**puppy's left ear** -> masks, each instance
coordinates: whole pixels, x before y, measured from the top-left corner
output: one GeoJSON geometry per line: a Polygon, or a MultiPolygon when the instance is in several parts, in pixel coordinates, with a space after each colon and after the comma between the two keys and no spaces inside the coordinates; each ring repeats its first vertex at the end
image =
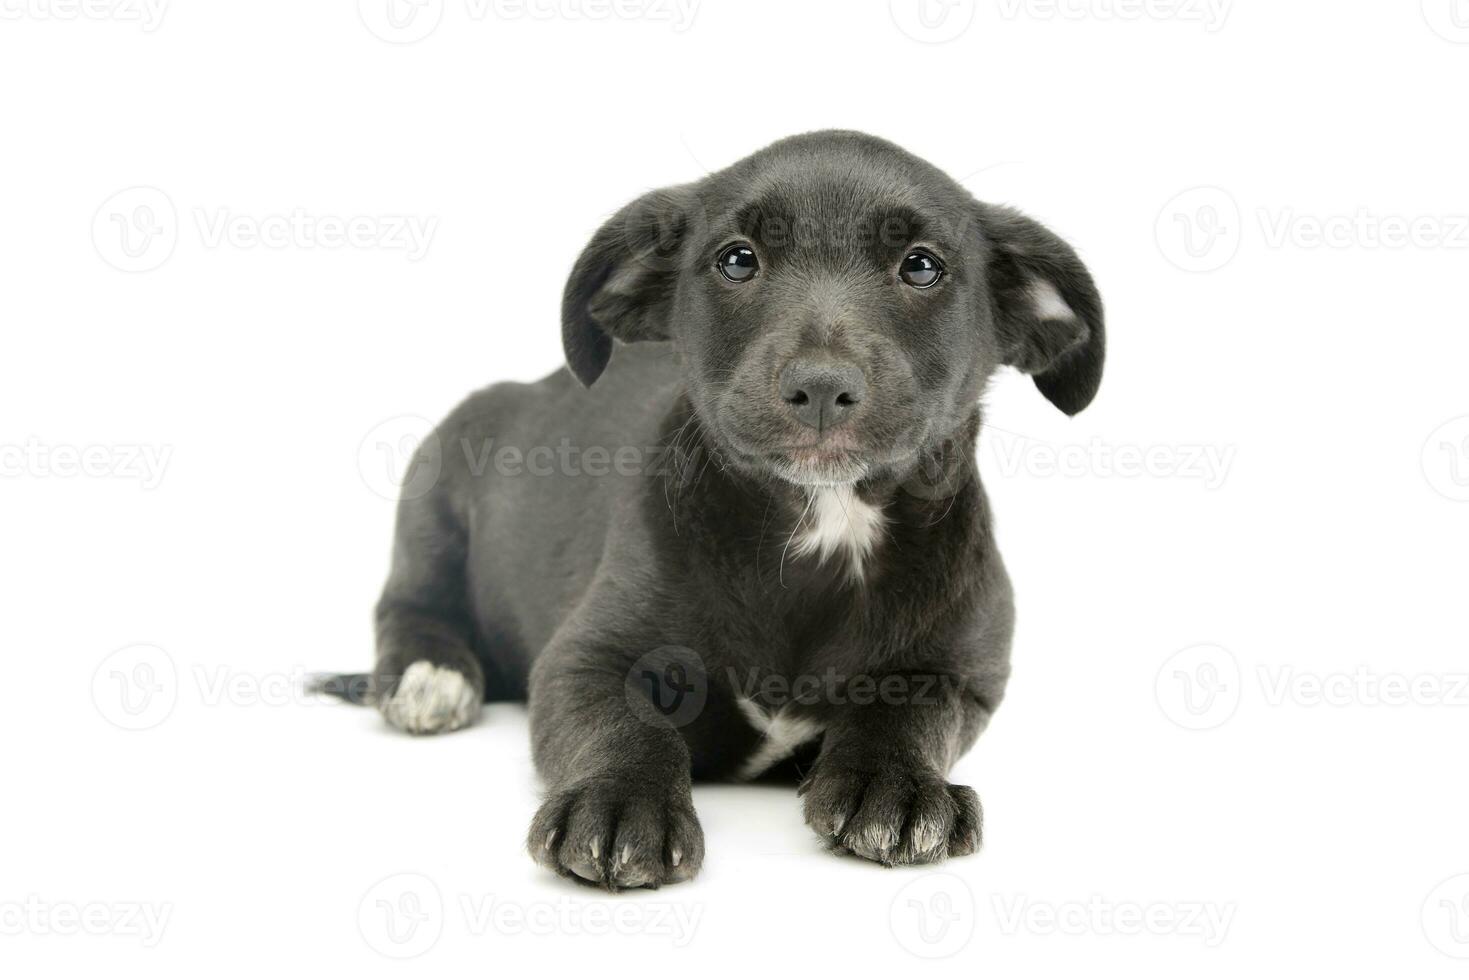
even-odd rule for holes
{"type": "Polygon", "coordinates": [[[1002,361],[1032,376],[1035,384],[1045,397],[1069,416],[1078,413],[1093,401],[1101,382],[1105,351],[1103,304],[1088,269],[1068,244],[1037,222],[1009,208],[979,204],[979,226],[991,249],[987,273],[1000,340],[1002,361]]]}
{"type": "Polygon", "coordinates": [[[563,294],[562,313],[563,344],[568,367],[583,385],[590,386],[604,371],[612,355],[614,338],[626,342],[670,339],[670,314],[681,261],[682,247],[697,212],[697,199],[688,186],[650,192],[624,207],[598,230],[574,264],[563,294]]]}

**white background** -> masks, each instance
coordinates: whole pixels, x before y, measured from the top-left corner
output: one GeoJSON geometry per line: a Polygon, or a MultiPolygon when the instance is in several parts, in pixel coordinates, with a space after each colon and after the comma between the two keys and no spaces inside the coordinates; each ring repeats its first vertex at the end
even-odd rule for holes
{"type": "Polygon", "coordinates": [[[0,839],[0,967],[8,976],[401,975],[415,967],[493,976],[803,970],[860,975],[961,970],[996,975],[1238,976],[1248,971],[1461,976],[1469,950],[1465,671],[1469,469],[1465,88],[1469,77],[1469,3],[1345,2],[1027,0],[896,2],[718,2],[578,8],[569,0],[503,8],[434,0],[392,29],[381,2],[170,3],[164,8],[3,0],[0,39],[4,379],[0,395],[5,794],[0,839]],[[471,731],[420,741],[389,732],[372,711],[304,702],[291,687],[307,669],[365,669],[371,660],[370,608],[385,573],[399,448],[475,386],[542,375],[560,363],[557,312],[564,272],[599,221],[644,189],[695,178],[786,134],[833,125],[874,131],[933,161],[985,199],[1016,203],[1070,238],[1090,263],[1108,304],[1108,373],[1094,407],[1067,421],[1017,375],[996,380],[980,455],[1020,605],[1013,683],[991,729],[956,771],[987,803],[985,851],[936,870],[886,870],[822,853],[789,789],[698,787],[709,858],[697,883],[616,897],[569,886],[532,866],[521,845],[537,797],[521,708],[495,705],[471,731]],[[357,242],[332,246],[280,220],[306,227],[360,218],[357,242]],[[418,901],[418,931],[386,932],[387,913],[418,901]],[[402,218],[433,231],[416,251],[392,233],[402,218]],[[160,934],[132,920],[140,909],[165,918],[160,934]]]}

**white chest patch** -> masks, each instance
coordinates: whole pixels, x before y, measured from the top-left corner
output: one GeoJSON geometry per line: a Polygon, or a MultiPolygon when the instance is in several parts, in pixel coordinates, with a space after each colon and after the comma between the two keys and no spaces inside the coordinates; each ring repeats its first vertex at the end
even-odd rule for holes
{"type": "Polygon", "coordinates": [[[812,497],[795,542],[794,553],[800,556],[816,554],[822,562],[840,554],[846,561],[853,577],[861,578],[866,561],[872,554],[881,538],[885,519],[881,509],[862,500],[851,487],[822,487],[812,491],[812,497]]]}
{"type": "Polygon", "coordinates": [[[750,698],[739,698],[737,702],[748,722],[764,735],[753,755],[744,763],[737,776],[742,779],[753,779],[778,762],[791,756],[798,747],[816,738],[824,728],[813,719],[796,717],[785,707],[771,714],[750,698]]]}

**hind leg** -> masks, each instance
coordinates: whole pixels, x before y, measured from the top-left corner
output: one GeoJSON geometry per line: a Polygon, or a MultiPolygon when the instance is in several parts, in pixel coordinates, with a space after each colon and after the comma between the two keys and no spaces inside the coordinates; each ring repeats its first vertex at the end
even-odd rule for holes
{"type": "MultiPolygon", "coordinates": [[[[373,701],[389,723],[412,734],[436,734],[464,727],[478,717],[484,697],[486,676],[474,652],[475,629],[468,605],[465,563],[467,548],[466,530],[452,505],[450,490],[443,479],[425,494],[401,500],[398,509],[391,572],[376,610],[377,657],[373,675],[373,701]]],[[[412,473],[404,485],[413,486],[412,473]]],[[[426,465],[420,457],[413,466],[426,465]]]]}

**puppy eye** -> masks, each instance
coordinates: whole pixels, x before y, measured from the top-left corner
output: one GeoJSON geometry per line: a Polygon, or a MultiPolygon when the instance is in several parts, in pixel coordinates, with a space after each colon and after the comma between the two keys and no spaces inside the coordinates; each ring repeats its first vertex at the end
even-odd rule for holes
{"type": "Polygon", "coordinates": [[[731,282],[742,283],[752,279],[759,267],[758,261],[752,249],[745,245],[734,245],[725,249],[720,255],[716,264],[722,275],[731,282]]]}
{"type": "Polygon", "coordinates": [[[916,288],[928,288],[937,282],[943,274],[942,267],[935,258],[925,252],[915,251],[904,258],[899,269],[899,277],[907,284],[916,288]]]}

